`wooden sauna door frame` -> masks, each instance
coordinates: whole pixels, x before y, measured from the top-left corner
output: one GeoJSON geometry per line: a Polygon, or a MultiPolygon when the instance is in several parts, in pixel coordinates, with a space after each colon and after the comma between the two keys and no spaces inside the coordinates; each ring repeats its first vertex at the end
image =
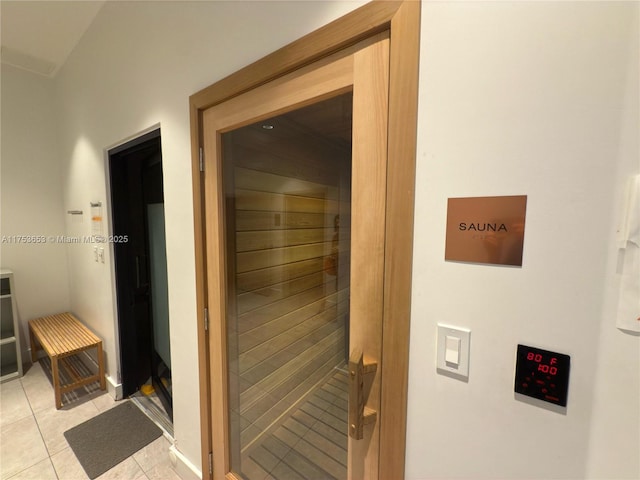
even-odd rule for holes
{"type": "MultiPolygon", "coordinates": [[[[371,361],[382,364],[382,330],[387,152],[388,32],[383,32],[355,45],[204,111],[203,122],[205,173],[206,246],[210,329],[209,334],[211,390],[212,434],[214,458],[221,459],[214,468],[215,477],[222,478],[231,470],[231,435],[229,431],[231,408],[229,366],[235,359],[228,346],[228,323],[234,316],[230,298],[235,295],[234,286],[228,279],[233,276],[232,241],[226,241],[234,234],[227,230],[234,221],[232,214],[226,207],[230,193],[222,184],[222,178],[233,174],[224,171],[222,157],[222,134],[312,104],[353,91],[353,123],[350,248],[351,266],[349,350],[361,349],[371,361]]],[[[348,459],[350,478],[374,480],[377,475],[379,432],[379,421],[365,429],[365,439],[356,441],[349,437],[348,459]]],[[[380,375],[373,375],[366,406],[384,415],[380,410],[380,375]]]]}
{"type": "MultiPolygon", "coordinates": [[[[386,175],[386,197],[382,208],[385,214],[381,314],[382,339],[380,365],[377,376],[380,380],[379,418],[376,423],[379,441],[377,450],[384,453],[367,467],[374,478],[403,478],[404,472],[411,278],[416,139],[420,3],[412,0],[392,2],[372,2],[262,59],[190,97],[195,229],[196,279],[198,319],[198,350],[203,478],[235,478],[228,471],[228,456],[225,452],[226,426],[216,429],[216,415],[225,410],[223,391],[227,388],[220,376],[225,354],[216,347],[223,338],[220,332],[221,322],[211,318],[211,328],[206,328],[206,309],[211,310],[224,303],[224,275],[212,274],[206,266],[217,263],[223,265],[225,252],[219,227],[212,229],[206,223],[207,216],[219,216],[220,211],[211,212],[212,204],[207,205],[206,197],[213,199],[222,192],[220,182],[208,182],[215,192],[207,191],[206,176],[214,173],[201,170],[201,159],[206,137],[203,125],[204,111],[246,92],[298,70],[385,31],[390,39],[388,62],[388,110],[386,144],[388,168],[386,175]]],[[[212,163],[205,158],[205,165],[215,165],[217,160],[212,163]]]]}

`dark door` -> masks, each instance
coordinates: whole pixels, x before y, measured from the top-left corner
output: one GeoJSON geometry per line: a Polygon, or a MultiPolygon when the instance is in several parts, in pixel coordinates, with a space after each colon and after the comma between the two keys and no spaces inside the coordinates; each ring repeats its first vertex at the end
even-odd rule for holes
{"type": "Polygon", "coordinates": [[[109,156],[113,234],[128,241],[114,244],[117,304],[120,338],[121,373],[124,396],[129,396],[146,384],[152,384],[169,415],[172,415],[169,334],[162,167],[160,130],[148,134],[111,151],[109,156]]]}

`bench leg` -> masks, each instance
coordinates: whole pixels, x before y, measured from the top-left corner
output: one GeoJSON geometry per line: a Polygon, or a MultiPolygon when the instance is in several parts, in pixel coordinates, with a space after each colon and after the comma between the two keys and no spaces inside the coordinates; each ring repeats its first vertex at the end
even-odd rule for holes
{"type": "Polygon", "coordinates": [[[35,363],[37,360],[37,350],[36,343],[35,341],[33,332],[29,326],[29,334],[31,349],[31,355],[32,363],[35,363]]]}
{"type": "Polygon", "coordinates": [[[97,347],[97,358],[98,362],[99,376],[100,386],[101,390],[106,390],[106,383],[105,376],[104,361],[102,349],[102,342],[98,342],[97,347]]]}
{"type": "Polygon", "coordinates": [[[56,409],[60,409],[62,405],[61,397],[58,361],[58,356],[54,357],[51,357],[51,361],[53,382],[55,398],[55,403],[56,409]]]}

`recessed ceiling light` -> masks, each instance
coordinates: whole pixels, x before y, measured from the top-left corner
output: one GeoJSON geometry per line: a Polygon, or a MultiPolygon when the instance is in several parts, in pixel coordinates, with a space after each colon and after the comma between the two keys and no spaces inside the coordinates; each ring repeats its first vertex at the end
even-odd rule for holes
{"type": "Polygon", "coordinates": [[[266,130],[270,130],[274,129],[274,126],[270,124],[264,124],[263,123],[262,128],[266,130]]]}

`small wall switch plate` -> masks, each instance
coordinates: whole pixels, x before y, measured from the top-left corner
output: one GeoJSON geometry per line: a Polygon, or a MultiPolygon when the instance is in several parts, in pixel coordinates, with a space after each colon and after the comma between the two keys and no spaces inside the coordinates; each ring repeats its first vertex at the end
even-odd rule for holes
{"type": "Polygon", "coordinates": [[[436,364],[437,370],[443,373],[447,373],[467,379],[469,374],[470,339],[471,331],[467,329],[448,325],[438,324],[437,329],[437,360],[436,364]]]}

